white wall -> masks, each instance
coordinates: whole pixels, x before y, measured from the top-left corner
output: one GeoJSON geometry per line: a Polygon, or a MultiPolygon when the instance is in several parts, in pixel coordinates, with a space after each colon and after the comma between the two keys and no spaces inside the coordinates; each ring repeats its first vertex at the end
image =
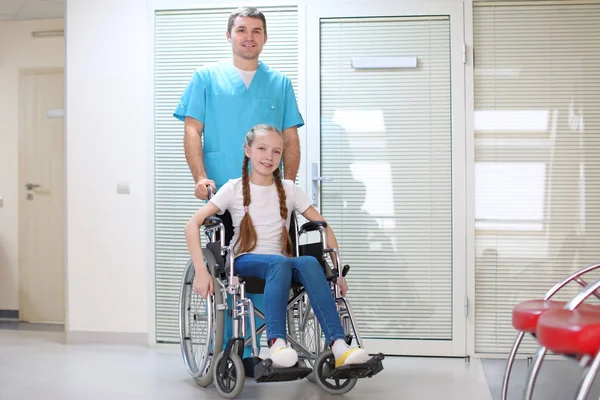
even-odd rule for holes
{"type": "Polygon", "coordinates": [[[148,333],[148,275],[151,270],[149,234],[149,182],[148,145],[151,141],[150,89],[147,79],[151,70],[147,56],[148,17],[145,0],[105,0],[101,1],[69,0],[66,13],[67,47],[66,69],[67,201],[67,276],[67,331],[137,333],[148,333]],[[131,195],[117,195],[116,188],[118,181],[130,182],[131,195]]]}
{"type": "Polygon", "coordinates": [[[34,31],[63,29],[64,24],[62,19],[52,19],[50,20],[4,21],[0,23],[0,119],[1,123],[0,134],[0,195],[3,199],[3,206],[0,210],[0,310],[18,310],[18,192],[18,126],[19,112],[18,105],[19,83],[19,71],[23,69],[52,68],[64,66],[64,38],[60,37],[34,39],[30,33],[34,31]]]}

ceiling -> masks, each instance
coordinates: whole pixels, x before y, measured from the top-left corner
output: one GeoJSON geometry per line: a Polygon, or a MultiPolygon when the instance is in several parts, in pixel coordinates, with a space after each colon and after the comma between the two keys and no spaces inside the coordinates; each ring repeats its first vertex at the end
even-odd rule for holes
{"type": "Polygon", "coordinates": [[[0,0],[0,21],[11,20],[33,19],[48,18],[64,18],[64,0],[0,0]]]}

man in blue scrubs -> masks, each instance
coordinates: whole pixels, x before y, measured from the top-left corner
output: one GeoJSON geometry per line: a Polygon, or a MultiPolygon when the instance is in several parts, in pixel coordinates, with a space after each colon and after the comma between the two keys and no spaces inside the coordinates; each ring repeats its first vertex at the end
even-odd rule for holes
{"type": "MultiPolygon", "coordinates": [[[[201,67],[194,72],[174,113],[175,117],[185,122],[184,145],[186,159],[195,182],[195,196],[202,200],[207,200],[209,184],[215,191],[230,179],[240,177],[243,158],[243,144],[246,133],[256,124],[270,124],[285,134],[283,169],[285,179],[295,180],[300,164],[300,147],[297,129],[305,124],[299,111],[291,82],[288,77],[259,61],[259,56],[267,39],[266,19],[260,11],[253,7],[243,7],[234,11],[229,17],[226,36],[232,47],[232,59],[201,67]]],[[[263,295],[248,295],[258,309],[263,310],[263,295]]],[[[226,323],[225,344],[231,335],[231,325],[226,323]]],[[[250,345],[244,349],[244,358],[252,357],[252,350],[250,345]]],[[[257,327],[265,323],[257,318],[257,327]]]]}

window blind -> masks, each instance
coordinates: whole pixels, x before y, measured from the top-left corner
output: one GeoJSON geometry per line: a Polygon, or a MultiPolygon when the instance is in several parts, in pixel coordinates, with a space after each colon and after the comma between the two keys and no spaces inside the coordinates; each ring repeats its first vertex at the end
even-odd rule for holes
{"type": "MultiPolygon", "coordinates": [[[[541,297],[557,282],[583,266],[600,261],[600,108],[600,4],[596,2],[545,2],[476,2],[474,9],[475,139],[476,249],[475,349],[477,353],[508,353],[516,335],[511,323],[512,307],[520,301],[541,297]]],[[[527,337],[520,351],[533,353],[538,348],[534,340],[527,337]]],[[[558,298],[568,299],[580,289],[574,284],[558,298]]]]}
{"type": "Polygon", "coordinates": [[[343,261],[351,266],[348,293],[363,337],[378,339],[452,339],[452,214],[451,111],[449,19],[442,17],[416,18],[363,18],[323,19],[321,26],[321,175],[333,180],[321,182],[322,212],[331,224],[338,238],[343,261]],[[418,67],[411,69],[353,69],[351,57],[384,57],[389,56],[418,57],[418,67]]]}
{"type": "MultiPolygon", "coordinates": [[[[203,9],[157,11],[155,17],[155,49],[154,94],[155,200],[155,262],[156,342],[178,342],[178,307],[180,282],[189,255],[186,245],[183,230],[185,223],[203,203],[194,197],[194,182],[185,159],[183,144],[183,123],[176,120],[172,115],[182,93],[195,69],[204,64],[231,58],[231,48],[225,37],[228,17],[233,9],[215,8],[203,9]]],[[[267,30],[269,37],[260,59],[270,66],[288,75],[298,97],[298,32],[297,9],[291,6],[260,7],[267,20],[267,30]]]]}

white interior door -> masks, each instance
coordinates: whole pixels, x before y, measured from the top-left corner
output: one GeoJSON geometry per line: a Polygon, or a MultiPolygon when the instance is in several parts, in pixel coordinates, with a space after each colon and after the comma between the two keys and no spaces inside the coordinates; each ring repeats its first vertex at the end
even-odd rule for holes
{"type": "Polygon", "coordinates": [[[21,321],[44,323],[64,323],[65,313],[64,278],[65,197],[64,170],[64,126],[62,112],[64,108],[64,75],[62,70],[30,72],[21,74],[19,162],[19,307],[21,321]]]}
{"type": "Polygon", "coordinates": [[[343,264],[350,264],[349,295],[361,333],[370,351],[382,351],[388,354],[464,356],[466,322],[465,301],[465,151],[463,36],[463,10],[461,1],[417,2],[391,1],[340,6],[309,7],[307,14],[307,42],[308,75],[308,88],[306,178],[302,183],[313,197],[313,201],[333,227],[339,240],[343,264]]]}

